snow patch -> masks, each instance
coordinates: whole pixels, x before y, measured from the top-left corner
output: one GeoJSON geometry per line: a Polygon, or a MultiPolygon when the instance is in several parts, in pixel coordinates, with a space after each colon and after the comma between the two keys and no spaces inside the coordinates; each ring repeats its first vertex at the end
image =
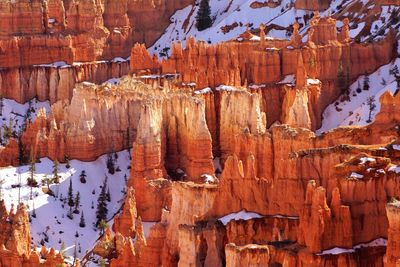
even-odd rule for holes
{"type": "Polygon", "coordinates": [[[248,220],[258,218],[260,218],[265,217],[257,213],[252,212],[248,212],[244,210],[241,211],[236,213],[232,213],[222,217],[217,220],[221,221],[224,225],[226,225],[232,220],[248,220]]]}

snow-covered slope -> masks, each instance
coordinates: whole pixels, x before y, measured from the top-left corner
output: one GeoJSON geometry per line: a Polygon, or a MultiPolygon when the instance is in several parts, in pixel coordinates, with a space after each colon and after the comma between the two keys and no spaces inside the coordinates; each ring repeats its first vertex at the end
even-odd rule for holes
{"type": "MultiPolygon", "coordinates": [[[[215,0],[210,0],[211,13],[214,20],[212,27],[200,32],[195,28],[195,19],[199,6],[189,6],[176,12],[171,18],[171,23],[162,36],[149,50],[156,54],[165,48],[170,47],[173,41],[184,41],[188,36],[193,36],[197,39],[215,43],[235,38],[246,30],[247,25],[256,29],[261,23],[268,24],[275,24],[284,27],[290,26],[297,19],[299,23],[304,24],[304,15],[311,12],[301,10],[297,10],[293,8],[290,0],[284,0],[275,8],[266,7],[258,8],[252,8],[251,5],[255,0],[233,0],[229,1],[215,0]],[[232,26],[231,30],[227,32],[222,30],[222,27],[232,26]],[[233,26],[237,23],[236,27],[233,26]]],[[[270,35],[277,38],[289,38],[286,34],[286,30],[271,30],[270,35]]]]}
{"type": "Polygon", "coordinates": [[[19,135],[25,123],[29,120],[34,121],[34,120],[39,109],[45,108],[47,113],[50,111],[50,106],[48,101],[44,102],[40,102],[34,99],[24,104],[20,104],[13,100],[7,99],[3,99],[0,103],[0,133],[1,140],[0,144],[4,144],[6,142],[6,138],[3,138],[5,131],[5,127],[11,128],[15,135],[19,135]]]}
{"type": "MultiPolygon", "coordinates": [[[[171,23],[164,33],[148,51],[158,55],[161,51],[168,52],[172,42],[177,41],[185,41],[187,37],[193,36],[197,39],[213,43],[229,40],[235,38],[246,30],[247,26],[251,28],[258,28],[261,23],[273,28],[267,33],[270,37],[286,39],[290,38],[290,27],[296,20],[300,25],[300,33],[305,34],[308,27],[308,19],[312,17],[313,11],[299,10],[294,7],[293,1],[289,0],[276,1],[277,7],[271,7],[267,6],[255,8],[254,6],[255,0],[210,0],[211,14],[213,21],[213,25],[209,28],[203,31],[198,31],[195,25],[199,5],[189,6],[176,12],[171,18],[171,23]]],[[[329,9],[326,10],[320,15],[325,16],[329,14],[336,15],[350,15],[350,12],[343,13],[354,1],[333,0],[329,9]]],[[[361,32],[365,24],[359,23],[353,23],[351,22],[351,36],[355,37],[361,32]]],[[[351,15],[358,19],[358,15],[362,15],[352,11],[351,15]]],[[[342,27],[342,23],[338,21],[338,27],[342,27]]]]}
{"type": "Polygon", "coordinates": [[[49,196],[43,192],[41,182],[45,175],[53,178],[53,162],[46,158],[42,159],[36,165],[35,179],[39,182],[40,186],[33,189],[33,200],[30,199],[30,188],[27,184],[29,173],[29,166],[0,168],[0,176],[3,181],[2,190],[3,197],[9,209],[12,204],[17,205],[20,193],[20,201],[28,205],[31,217],[31,231],[34,247],[41,247],[40,243],[43,239],[45,246],[61,249],[61,243],[65,242],[65,254],[73,257],[75,246],[78,257],[84,256],[87,250],[92,248],[100,233],[93,225],[96,220],[96,213],[97,201],[104,179],[108,176],[108,186],[111,196],[111,200],[108,204],[108,219],[112,218],[115,213],[120,209],[126,188],[126,180],[129,176],[130,157],[127,151],[117,153],[118,157],[115,164],[121,170],[113,175],[109,174],[106,164],[107,156],[105,155],[93,162],[84,162],[72,160],[68,169],[64,163],[59,165],[60,184],[53,184],[49,187],[57,197],[49,196]],[[66,199],[70,180],[72,180],[74,198],[79,191],[81,198],[79,210],[83,211],[86,224],[85,228],[79,227],[80,214],[75,214],[72,220],[67,217],[69,206],[61,199],[66,199]],[[86,184],[80,183],[80,176],[82,169],[87,173],[86,184]],[[15,187],[19,182],[22,186],[19,193],[19,188],[15,187]],[[36,219],[32,216],[36,212],[36,219]]]}
{"type": "Polygon", "coordinates": [[[365,76],[358,77],[360,78],[350,86],[350,97],[349,101],[341,101],[341,97],[326,108],[323,114],[322,127],[317,132],[318,134],[340,126],[357,125],[364,125],[368,124],[370,106],[367,101],[369,97],[372,97],[376,106],[371,113],[371,121],[373,121],[377,113],[379,113],[380,107],[379,99],[382,94],[387,91],[395,92],[397,88],[397,84],[394,77],[390,74],[390,70],[396,65],[400,68],[400,57],[396,61],[381,67],[375,72],[368,76],[370,86],[369,90],[363,90],[363,87],[365,76]]]}

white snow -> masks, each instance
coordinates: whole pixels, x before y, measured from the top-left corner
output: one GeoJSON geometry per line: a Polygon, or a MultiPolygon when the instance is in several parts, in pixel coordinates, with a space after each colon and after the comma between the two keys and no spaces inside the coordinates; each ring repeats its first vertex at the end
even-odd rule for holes
{"type": "Polygon", "coordinates": [[[360,164],[373,163],[377,162],[376,161],[374,158],[366,157],[361,157],[360,160],[360,164]]]}
{"type": "Polygon", "coordinates": [[[282,79],[279,83],[278,81],[278,84],[294,84],[295,80],[295,78],[294,74],[289,74],[291,75],[286,75],[283,80],[282,79]]]}
{"type": "Polygon", "coordinates": [[[42,64],[34,65],[32,66],[39,67],[43,67],[60,68],[64,68],[72,66],[63,61],[58,61],[56,62],[55,62],[47,64],[42,64]]]}
{"type": "Polygon", "coordinates": [[[200,90],[197,90],[193,93],[198,94],[203,94],[212,93],[212,92],[211,88],[208,87],[200,90]]]}
{"type": "Polygon", "coordinates": [[[217,180],[213,175],[209,174],[202,174],[201,177],[204,181],[204,183],[210,184],[211,183],[215,183],[217,180]]]}
{"type": "Polygon", "coordinates": [[[52,168],[53,162],[46,158],[41,159],[41,163],[36,163],[35,179],[39,182],[39,188],[33,188],[33,199],[30,201],[30,187],[27,186],[27,180],[29,176],[28,166],[0,168],[0,179],[4,180],[2,187],[3,198],[8,208],[10,208],[12,204],[17,205],[18,201],[18,189],[11,186],[19,183],[19,173],[22,187],[20,189],[21,201],[27,205],[32,218],[31,226],[32,241],[34,247],[40,247],[40,241],[45,238],[43,233],[48,226],[47,234],[49,239],[44,245],[58,249],[61,247],[60,240],[65,241],[66,255],[72,256],[74,251],[75,244],[82,249],[78,252],[78,256],[83,256],[88,249],[92,248],[99,235],[99,231],[92,226],[96,219],[96,211],[97,199],[100,192],[103,181],[107,174],[108,180],[108,185],[111,195],[111,202],[108,203],[108,218],[111,219],[116,212],[120,209],[125,190],[125,175],[129,176],[129,171],[127,167],[130,165],[129,155],[127,151],[117,153],[118,157],[115,166],[119,167],[121,171],[117,172],[113,175],[109,174],[106,165],[107,156],[103,156],[92,162],[83,162],[76,160],[71,160],[69,169],[63,164],[59,165],[60,184],[53,184],[49,187],[58,197],[58,199],[43,193],[42,188],[41,181],[46,174],[49,178],[53,177],[52,172],[52,168]],[[80,214],[74,214],[73,220],[66,217],[69,211],[69,206],[60,201],[61,196],[66,199],[69,185],[71,178],[72,180],[74,197],[79,190],[81,198],[80,210],[84,212],[84,216],[86,224],[85,228],[79,228],[80,214]],[[80,175],[82,170],[85,170],[87,175],[85,184],[80,183],[80,175]],[[32,217],[32,212],[35,208],[36,218],[32,217]],[[75,237],[76,232],[78,232],[79,238],[75,237]],[[91,208],[93,201],[94,209],[91,208]],[[92,193],[94,189],[95,194],[92,193]]]}
{"type": "Polygon", "coordinates": [[[379,113],[380,107],[379,99],[382,94],[387,91],[394,93],[397,89],[397,85],[393,76],[388,72],[396,65],[400,66],[400,57],[392,63],[383,66],[369,76],[370,86],[369,90],[363,90],[364,75],[360,76],[357,81],[350,86],[350,101],[341,102],[340,98],[326,108],[323,114],[322,127],[316,131],[317,135],[340,126],[357,125],[363,126],[368,124],[369,108],[367,101],[368,97],[374,97],[376,107],[371,114],[371,121],[374,121],[376,114],[379,113]],[[357,87],[360,87],[361,92],[357,92],[357,87]],[[334,105],[336,101],[339,105],[334,105]]]}
{"type": "Polygon", "coordinates": [[[121,79],[122,78],[112,78],[110,79],[103,83],[103,84],[107,84],[108,83],[112,85],[116,85],[120,83],[121,79]]]}
{"type": "MultiPolygon", "coordinates": [[[[171,43],[175,41],[182,41],[184,46],[187,37],[192,36],[199,40],[215,43],[233,39],[237,39],[240,34],[244,32],[249,24],[254,28],[258,28],[261,23],[267,24],[275,24],[284,27],[289,27],[297,19],[299,23],[304,24],[304,15],[312,12],[301,10],[297,10],[292,7],[291,0],[282,0],[281,4],[274,8],[269,7],[257,8],[255,9],[250,6],[255,0],[234,0],[230,1],[210,0],[211,14],[214,19],[212,27],[199,32],[195,26],[195,19],[199,6],[194,6],[190,5],[176,12],[171,18],[171,23],[164,33],[149,50],[152,54],[159,54],[160,51],[171,46],[171,43]],[[230,25],[235,23],[239,24],[228,32],[224,33],[221,28],[230,25]],[[187,21],[187,28],[182,27],[187,21]]],[[[270,36],[265,39],[278,38],[289,38],[285,30],[272,30],[267,34],[270,36]]],[[[260,40],[257,36],[253,40],[260,40]]]]}
{"type": "Polygon", "coordinates": [[[321,81],[317,79],[313,79],[309,78],[307,80],[307,85],[318,85],[322,82],[321,81]]]}
{"type": "Polygon", "coordinates": [[[235,87],[231,86],[223,85],[221,85],[217,87],[216,90],[217,91],[239,91],[239,89],[235,87]]]}
{"type": "Polygon", "coordinates": [[[400,166],[392,166],[387,170],[390,172],[396,172],[394,173],[399,174],[400,172],[400,166]]]}
{"type": "Polygon", "coordinates": [[[395,144],[391,146],[393,147],[392,148],[395,150],[400,150],[400,145],[395,144]]]}
{"type": "Polygon", "coordinates": [[[258,218],[262,218],[263,216],[257,213],[252,212],[248,212],[244,210],[243,210],[236,213],[232,213],[222,217],[217,220],[221,221],[224,225],[226,225],[232,220],[248,220],[258,218]]]}
{"type": "Polygon", "coordinates": [[[362,179],[364,176],[358,173],[354,172],[353,171],[350,175],[350,178],[353,178],[362,179]]]}
{"type": "Polygon", "coordinates": [[[111,62],[118,63],[122,62],[126,62],[130,59],[126,59],[119,57],[117,57],[113,59],[112,58],[111,62]]]}
{"type": "Polygon", "coordinates": [[[387,240],[383,238],[379,238],[367,243],[362,243],[357,245],[350,249],[336,247],[331,249],[325,250],[320,253],[316,254],[319,255],[336,255],[346,253],[354,253],[356,249],[358,249],[368,247],[372,247],[387,246],[387,240]]]}

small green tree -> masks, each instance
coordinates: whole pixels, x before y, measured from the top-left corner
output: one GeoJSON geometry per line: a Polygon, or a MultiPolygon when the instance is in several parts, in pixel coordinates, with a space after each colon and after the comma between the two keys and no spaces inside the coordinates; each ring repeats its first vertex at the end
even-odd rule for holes
{"type": "Polygon", "coordinates": [[[30,200],[32,200],[33,191],[33,187],[37,187],[38,186],[38,182],[35,180],[35,176],[36,166],[35,167],[36,161],[33,154],[33,150],[31,150],[30,162],[29,167],[29,171],[30,175],[28,179],[27,180],[27,184],[30,188],[30,200]]]}
{"type": "Polygon", "coordinates": [[[72,179],[70,179],[70,183],[68,189],[68,204],[70,207],[70,208],[74,207],[75,203],[74,204],[73,190],[72,183],[72,179]]]}
{"type": "Polygon", "coordinates": [[[80,198],[80,192],[78,191],[75,197],[74,203],[75,205],[74,213],[77,214],[79,214],[80,198]]]}
{"type": "Polygon", "coordinates": [[[86,225],[84,217],[84,214],[82,210],[81,214],[79,226],[82,228],[84,228],[86,225]]]}
{"type": "Polygon", "coordinates": [[[108,226],[107,222],[103,219],[99,221],[98,228],[100,229],[101,233],[101,235],[103,235],[105,230],[108,226]]]}
{"type": "Polygon", "coordinates": [[[58,169],[59,163],[57,159],[56,158],[53,162],[53,172],[52,170],[53,178],[53,182],[57,184],[59,184],[60,180],[58,179],[60,178],[58,174],[58,169]]]}
{"type": "Polygon", "coordinates": [[[395,80],[396,80],[397,86],[395,93],[395,95],[397,94],[400,89],[400,73],[399,69],[397,65],[395,65],[389,72],[390,74],[394,76],[395,80]]]}
{"type": "Polygon", "coordinates": [[[102,258],[101,257],[98,261],[99,267],[106,267],[106,263],[104,259],[102,258]]]}
{"type": "Polygon", "coordinates": [[[107,197],[106,193],[107,187],[107,179],[108,181],[107,175],[105,179],[106,180],[104,180],[100,194],[99,194],[97,206],[96,215],[97,220],[96,225],[98,227],[101,220],[107,220],[108,211],[107,204],[107,197]]]}
{"type": "Polygon", "coordinates": [[[65,154],[64,159],[66,163],[66,168],[70,169],[68,168],[70,168],[70,164],[69,157],[70,156],[66,155],[65,154]]]}
{"type": "Polygon", "coordinates": [[[42,182],[42,186],[46,186],[47,188],[47,194],[52,195],[50,196],[54,196],[54,195],[51,189],[50,188],[51,183],[52,185],[53,179],[48,178],[48,176],[46,175],[44,175],[41,181],[42,182]]]}
{"type": "Polygon", "coordinates": [[[112,156],[112,154],[108,154],[107,157],[107,165],[108,171],[110,174],[114,174],[115,172],[115,167],[114,160],[112,156]]]}
{"type": "Polygon", "coordinates": [[[211,27],[212,23],[211,14],[211,9],[209,4],[209,0],[201,0],[200,3],[199,9],[196,16],[196,28],[200,31],[202,31],[210,27],[211,27]]]}

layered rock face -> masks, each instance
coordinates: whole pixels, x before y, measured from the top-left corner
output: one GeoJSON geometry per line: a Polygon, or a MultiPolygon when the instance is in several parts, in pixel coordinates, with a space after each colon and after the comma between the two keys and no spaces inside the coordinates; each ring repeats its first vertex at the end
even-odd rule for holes
{"type": "Polygon", "coordinates": [[[143,0],[139,1],[101,1],[97,0],[85,1],[74,0],[70,1],[53,0],[49,1],[37,0],[31,1],[23,0],[1,2],[0,7],[0,12],[2,19],[0,23],[0,66],[5,67],[19,67],[61,61],[70,63],[78,61],[93,61],[101,59],[111,59],[118,56],[127,57],[134,41],[139,41],[151,45],[161,34],[170,22],[169,17],[176,11],[194,2],[190,0],[160,1],[143,0]],[[135,28],[137,33],[132,33],[135,28]]]}
{"type": "Polygon", "coordinates": [[[155,81],[164,86],[171,86],[170,74],[177,74],[172,86],[180,88],[189,87],[199,89],[210,87],[215,91],[221,85],[243,87],[261,94],[265,103],[277,103],[278,107],[268,110],[268,105],[263,104],[263,108],[267,115],[268,127],[277,120],[298,127],[304,127],[315,130],[320,127],[322,111],[343,92],[337,82],[341,73],[346,77],[344,82],[347,86],[360,75],[372,72],[380,66],[389,62],[394,56],[395,41],[393,33],[389,34],[384,40],[367,45],[350,42],[349,33],[349,26],[346,22],[338,35],[336,31],[336,21],[332,18],[321,18],[318,14],[311,20],[307,43],[302,43],[297,24],[290,41],[274,39],[266,39],[262,30],[260,38],[247,31],[236,39],[216,45],[209,45],[204,42],[196,42],[192,37],[187,40],[185,50],[179,42],[172,45],[170,57],[166,60],[158,61],[158,59],[150,56],[143,46],[137,45],[133,47],[131,55],[131,71],[147,83],[154,84],[155,81]],[[296,81],[296,91],[290,89],[294,82],[292,74],[301,81],[296,81]],[[161,77],[145,75],[142,74],[161,74],[161,77]],[[291,109],[292,103],[299,110],[291,109]]]}
{"type": "Polygon", "coordinates": [[[60,67],[56,67],[41,65],[23,68],[7,68],[0,71],[0,91],[2,96],[6,98],[12,99],[20,103],[25,103],[35,97],[41,101],[50,101],[52,104],[60,100],[71,100],[73,94],[73,90],[76,84],[84,81],[96,83],[101,83],[115,77],[120,77],[129,73],[129,62],[98,62],[67,65],[60,67]]]}
{"type": "MultiPolygon", "coordinates": [[[[236,137],[229,140],[233,149],[224,152],[223,171],[217,184],[196,184],[185,182],[171,182],[171,190],[163,192],[172,198],[166,207],[160,205],[158,209],[162,210],[161,222],[156,226],[164,230],[163,249],[158,246],[160,256],[156,261],[168,266],[176,264],[184,266],[211,263],[215,266],[262,265],[280,264],[290,266],[302,265],[307,266],[363,266],[368,262],[381,267],[385,250],[379,238],[394,238],[387,234],[388,226],[385,209],[387,199],[399,196],[397,176],[392,161],[396,162],[397,153],[390,143],[397,139],[396,122],[391,120],[381,123],[377,122],[367,127],[338,129],[318,137],[308,130],[276,125],[266,131],[265,121],[255,119],[263,117],[260,109],[253,109],[251,118],[242,117],[243,123],[233,123],[238,129],[225,129],[222,116],[230,116],[232,109],[229,105],[238,105],[250,111],[251,107],[244,101],[221,101],[219,123],[217,128],[236,137]],[[214,221],[227,214],[242,210],[252,211],[267,217],[236,222],[232,221],[225,226],[214,221]],[[344,250],[342,254],[330,252],[332,248],[344,250]],[[254,125],[255,129],[265,129],[259,132],[248,130],[254,125]],[[389,144],[382,149],[384,143],[389,144]]],[[[244,91],[222,91],[220,97],[228,97],[237,94],[249,95],[244,91]]],[[[149,220],[158,219],[157,215],[150,216],[145,210],[138,210],[138,214],[145,214],[149,220]]],[[[150,190],[146,202],[154,192],[150,190]]],[[[382,107],[383,113],[388,107],[382,107]]],[[[151,185],[154,180],[146,183],[151,185]]],[[[392,260],[397,256],[393,253],[392,260]]]]}

